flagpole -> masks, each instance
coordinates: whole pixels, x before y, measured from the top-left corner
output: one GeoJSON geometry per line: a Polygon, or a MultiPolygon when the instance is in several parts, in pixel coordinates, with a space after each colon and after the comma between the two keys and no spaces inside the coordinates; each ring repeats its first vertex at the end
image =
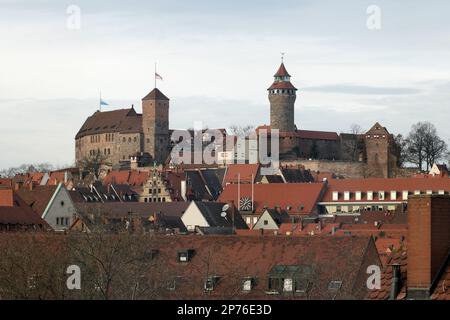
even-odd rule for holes
{"type": "Polygon", "coordinates": [[[157,86],[156,81],[156,63],[155,61],[155,65],[154,80],[154,86],[156,89],[156,84],[157,86]]]}

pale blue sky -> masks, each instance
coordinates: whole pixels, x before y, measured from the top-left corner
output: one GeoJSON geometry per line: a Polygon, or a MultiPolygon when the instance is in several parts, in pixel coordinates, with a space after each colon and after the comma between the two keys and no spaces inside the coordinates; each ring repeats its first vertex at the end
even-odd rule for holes
{"type": "Polygon", "coordinates": [[[446,1],[344,1],[266,1],[86,1],[0,0],[0,144],[4,152],[0,158],[0,168],[32,162],[72,163],[74,158],[74,137],[85,118],[97,109],[100,88],[105,100],[119,107],[127,107],[133,103],[140,111],[140,99],[152,89],[154,61],[158,61],[158,72],[165,78],[158,86],[171,100],[171,128],[192,128],[194,121],[202,121],[210,127],[226,127],[232,124],[264,124],[269,122],[269,105],[266,91],[279,64],[280,52],[286,52],[286,65],[299,92],[295,110],[296,122],[300,128],[346,132],[353,122],[367,129],[378,120],[393,133],[407,134],[412,123],[425,120],[435,123],[441,136],[449,142],[450,132],[448,111],[450,107],[450,3],[446,1]],[[370,30],[366,27],[367,7],[374,4],[381,8],[381,30],[370,30]],[[68,5],[78,5],[81,10],[81,30],[69,30],[66,26],[68,5]]]}

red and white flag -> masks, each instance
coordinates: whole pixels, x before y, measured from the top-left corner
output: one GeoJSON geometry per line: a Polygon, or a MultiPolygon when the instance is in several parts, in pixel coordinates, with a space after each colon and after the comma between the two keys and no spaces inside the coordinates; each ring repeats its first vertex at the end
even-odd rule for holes
{"type": "Polygon", "coordinates": [[[159,74],[155,72],[155,79],[162,80],[164,79],[159,75],[159,74]]]}

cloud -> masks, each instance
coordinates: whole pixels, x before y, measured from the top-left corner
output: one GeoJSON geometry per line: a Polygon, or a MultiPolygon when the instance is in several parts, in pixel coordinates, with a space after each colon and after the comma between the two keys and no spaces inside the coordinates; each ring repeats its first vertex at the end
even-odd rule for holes
{"type": "Polygon", "coordinates": [[[416,88],[398,87],[387,87],[369,86],[349,84],[335,84],[333,85],[327,85],[317,86],[303,87],[301,91],[306,91],[328,93],[353,94],[351,95],[411,95],[418,94],[422,91],[416,88]]]}

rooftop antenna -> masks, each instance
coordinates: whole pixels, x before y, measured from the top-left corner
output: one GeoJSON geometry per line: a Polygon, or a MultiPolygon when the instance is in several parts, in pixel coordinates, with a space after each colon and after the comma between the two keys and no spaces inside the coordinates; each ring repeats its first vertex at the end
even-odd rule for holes
{"type": "Polygon", "coordinates": [[[283,63],[284,62],[284,58],[285,52],[281,52],[281,62],[283,63]]]}

